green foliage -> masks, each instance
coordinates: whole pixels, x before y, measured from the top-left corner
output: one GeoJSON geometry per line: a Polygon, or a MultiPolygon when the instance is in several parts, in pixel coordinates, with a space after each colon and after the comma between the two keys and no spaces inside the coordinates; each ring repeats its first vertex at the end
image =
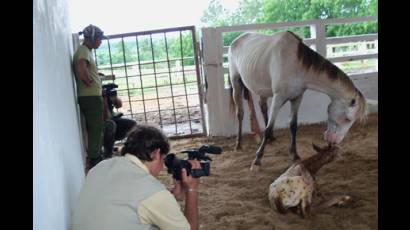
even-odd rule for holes
{"type": "MultiPolygon", "coordinates": [[[[193,53],[192,36],[190,32],[182,32],[181,35],[167,37],[166,45],[164,36],[160,36],[152,35],[152,43],[150,35],[139,36],[137,41],[135,37],[128,38],[127,40],[116,39],[110,40],[110,49],[106,41],[96,50],[97,62],[98,66],[103,66],[112,64],[114,65],[118,64],[123,65],[132,63],[135,64],[139,61],[142,65],[141,68],[153,68],[152,61],[166,61],[168,57],[170,60],[174,59],[189,58],[189,60],[184,61],[184,65],[190,65],[194,64],[193,53]],[[112,63],[110,63],[110,52],[111,54],[111,59],[112,63]],[[145,65],[145,63],[151,63],[151,65],[145,65]]],[[[162,62],[160,63],[156,63],[155,68],[163,68],[167,66],[167,62],[162,62]]]]}
{"type": "Polygon", "coordinates": [[[205,23],[207,23],[211,26],[222,26],[226,25],[228,19],[229,13],[222,5],[219,0],[212,0],[209,5],[207,10],[203,12],[205,14],[201,17],[201,21],[205,23]],[[210,24],[208,23],[213,22],[210,24]]]}
{"type": "MultiPolygon", "coordinates": [[[[344,18],[366,16],[373,16],[377,15],[377,0],[252,0],[241,0],[238,8],[232,12],[225,10],[219,0],[213,0],[200,20],[208,26],[225,26],[246,24],[255,23],[272,23],[309,20],[317,19],[344,18]]],[[[326,32],[326,36],[343,36],[367,33],[377,33],[377,23],[371,22],[363,23],[340,25],[328,26],[326,32]]],[[[307,26],[300,28],[292,28],[288,29],[303,37],[310,37],[310,30],[307,26]]],[[[230,44],[240,33],[229,33],[224,38],[224,45],[230,44]]],[[[259,31],[265,33],[270,33],[278,31],[278,30],[259,31]]]]}

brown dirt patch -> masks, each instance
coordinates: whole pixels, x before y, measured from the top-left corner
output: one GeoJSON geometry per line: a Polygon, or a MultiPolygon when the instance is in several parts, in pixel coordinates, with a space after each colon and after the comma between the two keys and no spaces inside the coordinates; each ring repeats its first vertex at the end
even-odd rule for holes
{"type": "MultiPolygon", "coordinates": [[[[291,159],[288,153],[289,137],[289,129],[283,129],[275,130],[276,141],[266,147],[261,170],[257,172],[250,172],[249,167],[259,146],[251,135],[243,136],[243,151],[234,151],[235,138],[191,138],[171,141],[172,149],[175,152],[188,148],[198,147],[203,144],[213,144],[223,147],[224,151],[222,155],[212,156],[211,176],[201,178],[199,209],[200,209],[200,228],[205,230],[226,229],[262,229],[313,229],[317,230],[324,229],[378,229],[378,115],[370,115],[366,123],[356,123],[351,129],[341,145],[342,149],[340,158],[322,168],[317,175],[318,188],[326,196],[345,194],[352,196],[354,202],[343,208],[333,207],[319,213],[308,219],[303,219],[291,213],[282,215],[271,209],[267,197],[269,185],[291,164],[291,159]]],[[[299,126],[297,144],[299,154],[304,158],[314,153],[311,146],[312,142],[322,146],[325,144],[322,138],[322,134],[325,129],[325,124],[315,124],[299,126]]],[[[165,184],[170,184],[169,177],[164,170],[159,177],[165,184]]]]}

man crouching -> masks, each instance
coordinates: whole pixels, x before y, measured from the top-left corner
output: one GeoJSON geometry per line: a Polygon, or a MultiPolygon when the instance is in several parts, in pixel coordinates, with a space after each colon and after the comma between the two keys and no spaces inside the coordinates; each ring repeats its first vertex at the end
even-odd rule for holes
{"type": "MultiPolygon", "coordinates": [[[[175,184],[176,188],[182,186],[182,189],[175,189],[172,194],[157,178],[164,165],[164,159],[170,148],[167,137],[158,129],[150,126],[138,126],[129,134],[121,152],[121,156],[102,161],[89,171],[80,193],[78,203],[74,209],[71,230],[101,230],[150,229],[198,229],[198,194],[199,180],[187,175],[186,171],[182,169],[182,184],[175,184]],[[183,215],[175,197],[185,197],[185,210],[183,215]],[[179,195],[176,191],[183,192],[184,196],[179,195]]],[[[195,160],[190,161],[192,168],[200,168],[200,163],[195,160]]]]}

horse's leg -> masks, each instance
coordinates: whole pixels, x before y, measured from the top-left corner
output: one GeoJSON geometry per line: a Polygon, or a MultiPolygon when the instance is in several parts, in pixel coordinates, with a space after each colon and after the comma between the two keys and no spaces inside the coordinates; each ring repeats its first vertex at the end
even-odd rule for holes
{"type": "Polygon", "coordinates": [[[255,135],[255,138],[259,144],[260,141],[260,138],[261,132],[257,118],[256,112],[254,106],[253,100],[251,92],[249,92],[248,98],[247,103],[248,101],[248,106],[250,113],[250,120],[251,130],[254,135],[255,135]]]}
{"type": "MultiPolygon", "coordinates": [[[[265,124],[265,128],[267,126],[268,122],[268,117],[267,113],[268,109],[267,104],[267,99],[269,98],[265,97],[262,97],[261,95],[259,102],[260,107],[264,120],[265,124]]],[[[273,133],[274,132],[272,132],[268,139],[268,143],[269,143],[274,140],[273,133]]]]}
{"type": "Polygon", "coordinates": [[[286,98],[280,95],[276,94],[272,97],[272,102],[271,106],[272,108],[269,115],[269,119],[268,124],[265,129],[263,139],[261,144],[259,148],[256,153],[256,157],[254,161],[252,162],[250,170],[252,171],[261,165],[261,160],[263,156],[264,152],[264,149],[267,143],[268,138],[272,135],[273,131],[274,123],[280,109],[287,100],[286,98]]]}
{"type": "Polygon", "coordinates": [[[236,113],[238,120],[238,131],[236,143],[235,148],[235,150],[239,150],[241,149],[242,129],[243,111],[243,107],[241,93],[242,89],[241,88],[242,86],[240,81],[240,77],[239,75],[233,79],[233,99],[236,106],[236,113]]]}
{"type": "Polygon", "coordinates": [[[293,157],[293,161],[299,160],[300,158],[298,154],[297,155],[296,142],[297,122],[297,118],[298,110],[300,106],[302,100],[303,94],[302,95],[290,101],[291,103],[291,110],[290,129],[290,143],[289,152],[292,157],[293,157]]]}

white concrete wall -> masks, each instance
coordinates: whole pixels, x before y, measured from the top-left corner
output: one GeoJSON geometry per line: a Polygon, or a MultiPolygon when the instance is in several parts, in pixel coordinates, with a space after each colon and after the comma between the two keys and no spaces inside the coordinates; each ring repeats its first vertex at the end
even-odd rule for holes
{"type": "Polygon", "coordinates": [[[378,72],[376,73],[365,74],[357,76],[352,76],[351,78],[356,87],[361,91],[365,98],[376,100],[378,100],[378,72]]]}
{"type": "Polygon", "coordinates": [[[33,230],[63,230],[69,228],[72,207],[76,200],[84,178],[83,159],[83,152],[78,117],[77,106],[75,98],[71,65],[72,41],[68,13],[68,0],[34,0],[33,5],[33,112],[33,141],[34,145],[33,160],[33,230]]]}
{"type": "MultiPolygon", "coordinates": [[[[330,102],[330,98],[325,94],[310,90],[306,90],[299,109],[298,122],[299,124],[306,123],[315,123],[325,121],[327,120],[327,107],[330,102]]],[[[211,136],[231,136],[237,134],[238,126],[238,120],[235,113],[231,113],[229,107],[229,90],[225,90],[222,95],[218,100],[220,107],[218,112],[207,111],[214,116],[209,116],[209,118],[213,118],[219,121],[219,129],[214,124],[212,127],[209,134],[211,136]]],[[[290,118],[290,104],[288,101],[280,111],[275,122],[275,129],[280,128],[288,127],[290,118]]],[[[249,111],[247,102],[243,99],[244,116],[242,125],[243,129],[243,133],[250,133],[250,128],[249,111]]],[[[262,130],[264,130],[265,125],[259,105],[259,96],[252,94],[259,124],[262,130]]],[[[270,108],[271,99],[268,99],[268,108],[270,108]]],[[[213,96],[218,97],[218,94],[213,96]]],[[[207,122],[214,122],[211,120],[207,122]]]]}

